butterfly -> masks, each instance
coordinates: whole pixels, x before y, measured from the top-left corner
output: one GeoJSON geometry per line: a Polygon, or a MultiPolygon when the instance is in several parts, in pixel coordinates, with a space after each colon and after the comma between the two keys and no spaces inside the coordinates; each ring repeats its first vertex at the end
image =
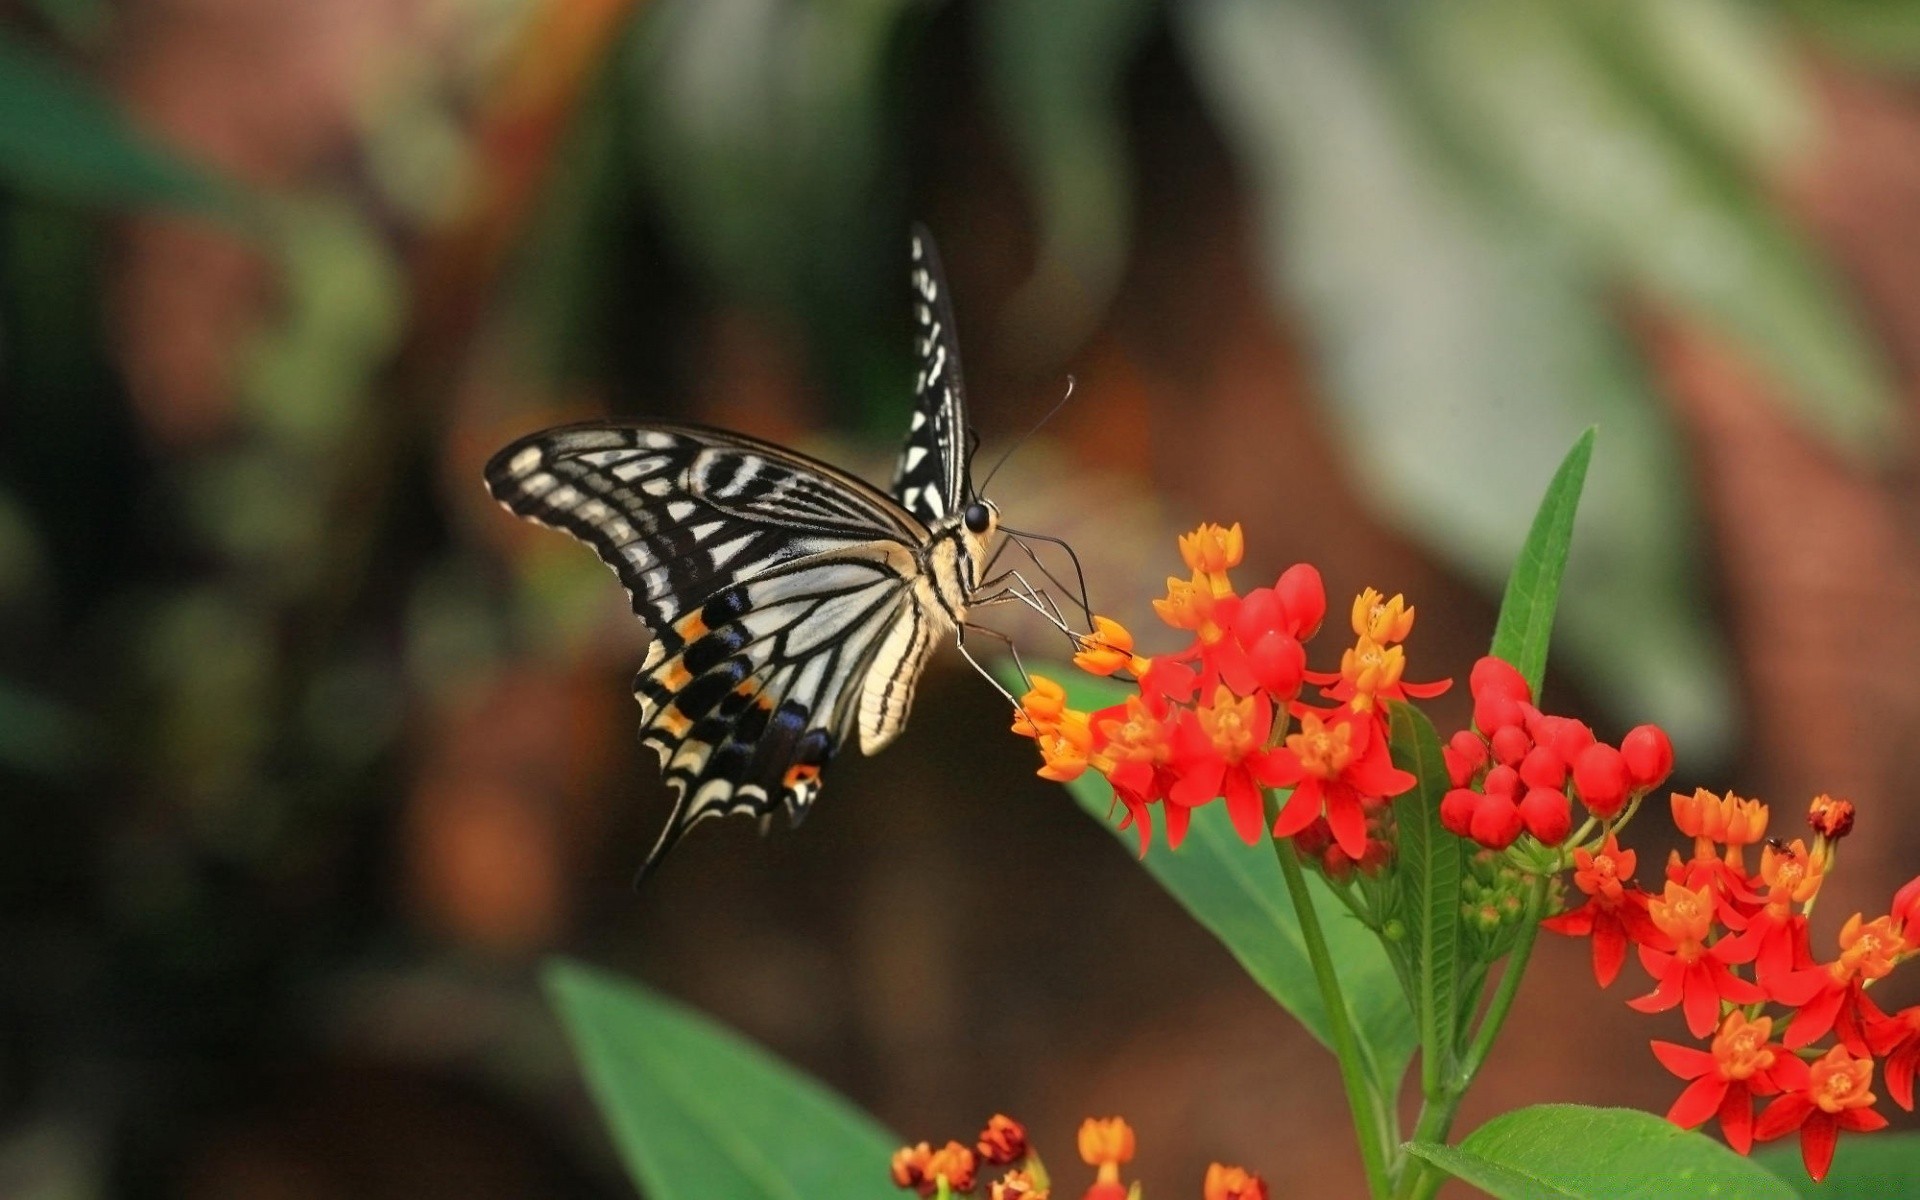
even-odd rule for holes
{"type": "Polygon", "coordinates": [[[534,432],[499,451],[484,469],[489,492],[511,512],[585,541],[616,572],[653,638],[633,687],[642,711],[642,742],[658,751],[675,806],[639,874],[644,877],[695,823],[720,814],[748,814],[767,822],[783,808],[795,826],[808,814],[831,758],[857,732],[860,752],[873,755],[902,733],[922,670],[944,636],[965,630],[970,607],[1021,596],[986,575],[1000,514],[971,486],[964,392],[950,302],[932,238],[914,226],[911,269],[917,371],[915,406],[890,493],[810,456],[746,435],[680,423],[587,423],[534,432]]]}

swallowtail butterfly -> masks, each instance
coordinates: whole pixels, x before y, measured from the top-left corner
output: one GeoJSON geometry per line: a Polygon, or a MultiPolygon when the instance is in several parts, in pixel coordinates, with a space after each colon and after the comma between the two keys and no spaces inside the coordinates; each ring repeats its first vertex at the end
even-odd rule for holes
{"type": "Polygon", "coordinates": [[[752,814],[766,823],[781,808],[797,825],[817,796],[823,769],[856,729],[861,753],[873,755],[904,728],[919,676],[940,639],[964,626],[970,605],[1013,597],[983,579],[999,519],[995,506],[975,493],[969,478],[965,403],[951,309],[933,241],[923,227],[914,226],[911,269],[918,369],[913,417],[890,494],[812,457],[744,435],[676,423],[588,423],[540,431],[505,446],[484,469],[489,492],[510,511],[590,544],[620,578],[653,638],[633,688],[642,710],[642,741],[659,753],[676,805],[640,873],[644,876],[693,824],[717,814],[752,814]]]}

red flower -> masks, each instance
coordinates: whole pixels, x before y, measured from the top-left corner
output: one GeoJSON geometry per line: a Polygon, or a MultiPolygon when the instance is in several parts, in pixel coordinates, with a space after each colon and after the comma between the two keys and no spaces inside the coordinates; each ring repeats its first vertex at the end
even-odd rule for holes
{"type": "Polygon", "coordinates": [[[1865,1028],[1884,1016],[1867,996],[1863,984],[1889,975],[1904,942],[1888,916],[1865,922],[1858,912],[1849,917],[1840,934],[1841,954],[1831,963],[1792,972],[1770,982],[1771,998],[1799,1009],[1787,1030],[1784,1041],[1791,1049],[1809,1045],[1834,1028],[1849,1051],[1864,1057],[1870,1054],[1865,1028]]]}
{"type": "Polygon", "coordinates": [[[1705,943],[1713,924],[1715,904],[1710,888],[1692,889],[1669,880],[1663,897],[1649,900],[1649,915],[1655,927],[1673,941],[1672,953],[1643,944],[1639,948],[1640,963],[1658,981],[1654,992],[1628,1002],[1637,1011],[1653,1013],[1683,1006],[1689,1030],[1695,1037],[1704,1037],[1719,1024],[1721,1003],[1749,1004],[1765,1000],[1766,992],[1733,974],[1725,961],[1724,942],[1711,947],[1705,943]]]}
{"type": "Polygon", "coordinates": [[[1621,849],[1611,833],[1598,853],[1579,848],[1574,851],[1575,885],[1590,898],[1582,906],[1543,921],[1542,926],[1558,934],[1592,937],[1592,965],[1597,984],[1605,989],[1618,977],[1629,943],[1671,946],[1648,917],[1646,893],[1628,887],[1638,859],[1634,851],[1621,849]]]}
{"type": "Polygon", "coordinates": [[[1263,694],[1239,698],[1223,684],[1214,691],[1212,703],[1182,715],[1173,732],[1169,764],[1176,777],[1167,792],[1170,827],[1175,819],[1175,806],[1190,810],[1223,795],[1235,829],[1250,845],[1258,840],[1265,822],[1261,787],[1290,782],[1288,760],[1283,752],[1266,746],[1273,719],[1272,705],[1263,694]]]}
{"type": "Polygon", "coordinates": [[[1735,963],[1755,962],[1756,980],[1764,987],[1783,979],[1796,969],[1795,948],[1805,937],[1805,918],[1793,909],[1816,896],[1823,878],[1821,863],[1810,855],[1803,841],[1797,838],[1789,847],[1764,846],[1758,881],[1766,887],[1761,908],[1746,917],[1746,929],[1728,940],[1729,961],[1735,963]]]}
{"type": "Polygon", "coordinates": [[[1753,1129],[1756,1140],[1774,1140],[1796,1129],[1800,1130],[1803,1160],[1811,1179],[1822,1180],[1829,1169],[1840,1129],[1864,1132],[1885,1128],[1887,1119],[1871,1109],[1876,1099],[1871,1091],[1872,1059],[1852,1057],[1844,1047],[1836,1047],[1810,1067],[1806,1085],[1772,1101],[1753,1129]]]}
{"type": "Polygon", "coordinates": [[[1652,1042],[1654,1054],[1674,1074],[1691,1082],[1670,1108],[1667,1119],[1684,1128],[1696,1128],[1717,1114],[1730,1147],[1745,1155],[1753,1141],[1753,1097],[1806,1088],[1809,1068],[1793,1053],[1769,1041],[1772,1028],[1771,1018],[1762,1017],[1750,1022],[1740,1010],[1728,1014],[1711,1044],[1711,1052],[1667,1042],[1652,1042]]]}
{"type": "Polygon", "coordinates": [[[1291,837],[1324,814],[1340,849],[1356,861],[1365,855],[1367,839],[1365,810],[1412,788],[1418,782],[1413,775],[1392,766],[1386,739],[1371,716],[1343,708],[1327,712],[1307,708],[1301,715],[1301,731],[1290,736],[1274,761],[1274,773],[1266,782],[1276,786],[1294,785],[1294,790],[1279,815],[1273,831],[1276,837],[1291,837]]]}

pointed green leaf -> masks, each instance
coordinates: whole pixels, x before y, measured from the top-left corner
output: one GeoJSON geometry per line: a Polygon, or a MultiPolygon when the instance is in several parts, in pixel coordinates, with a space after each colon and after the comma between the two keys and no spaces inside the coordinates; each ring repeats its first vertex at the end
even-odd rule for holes
{"type": "Polygon", "coordinates": [[[1806,1173],[1798,1138],[1789,1138],[1754,1152],[1754,1160],[1781,1178],[1801,1196],[1821,1200],[1879,1200],[1884,1197],[1920,1196],[1920,1134],[1876,1134],[1866,1137],[1842,1136],[1827,1177],[1817,1184],[1806,1173]]]}
{"type": "MultiPolygon", "coordinates": [[[[1326,1015],[1298,921],[1270,840],[1250,846],[1236,834],[1221,802],[1195,809],[1186,839],[1176,852],[1159,841],[1143,860],[1147,871],[1233,954],[1250,976],[1325,1045],[1332,1046],[1326,1015]]],[[[1384,1097],[1394,1095],[1417,1040],[1413,1018],[1396,972],[1377,936],[1358,921],[1316,875],[1307,878],[1339,977],[1352,1024],[1367,1060],[1368,1075],[1384,1097]]],[[[1115,829],[1113,791],[1104,778],[1090,772],[1067,787],[1080,806],[1111,829],[1130,854],[1138,850],[1136,831],[1115,829]]],[[[1073,707],[1090,710],[1118,703],[1127,691],[1114,683],[1078,676],[1071,668],[1049,671],[1040,672],[1065,683],[1073,707]]]]}
{"type": "Polygon", "coordinates": [[[1528,682],[1536,699],[1540,698],[1547,656],[1562,579],[1568,558],[1575,518],[1592,453],[1595,431],[1590,428],[1576,441],[1550,482],[1507,584],[1490,652],[1515,667],[1528,682]]]}
{"type": "Polygon", "coordinates": [[[1409,704],[1393,703],[1389,714],[1394,765],[1415,775],[1419,785],[1393,802],[1398,841],[1396,878],[1414,952],[1414,973],[1420,1029],[1423,1094],[1439,1095],[1452,1071],[1459,1006],[1462,842],[1439,824],[1439,805],[1450,785],[1438,737],[1425,715],[1409,704]]]}
{"type": "Polygon", "coordinates": [[[1770,1172],[1700,1133],[1683,1130],[1655,1115],[1637,1110],[1566,1105],[1541,1105],[1509,1112],[1487,1123],[1456,1146],[1414,1142],[1409,1152],[1500,1200],[1662,1200],[1677,1196],[1723,1200],[1792,1200],[1795,1193],[1770,1172]]]}
{"type": "Polygon", "coordinates": [[[899,1195],[888,1179],[888,1158],[900,1141],[841,1097],[728,1030],[635,984],[574,962],[557,960],[545,970],[546,989],[574,1044],[592,1092],[632,1178],[650,1200],[812,1200],[816,1197],[894,1199],[899,1195]]]}
{"type": "Polygon", "coordinates": [[[54,58],[11,37],[0,34],[0,181],[27,194],[67,203],[169,207],[216,215],[232,213],[236,193],[210,172],[189,164],[132,125],[103,92],[54,58]]]}

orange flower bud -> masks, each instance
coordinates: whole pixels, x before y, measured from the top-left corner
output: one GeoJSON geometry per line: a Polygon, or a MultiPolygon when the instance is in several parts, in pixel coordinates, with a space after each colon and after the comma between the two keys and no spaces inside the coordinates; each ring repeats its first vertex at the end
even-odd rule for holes
{"type": "Polygon", "coordinates": [[[985,1162],[996,1165],[1007,1165],[1026,1157],[1029,1150],[1027,1133],[1020,1123],[1002,1114],[994,1114],[978,1137],[976,1148],[980,1158],[985,1162]]]}
{"type": "Polygon", "coordinates": [[[936,1186],[921,1192],[924,1196],[937,1191],[937,1179],[945,1178],[951,1190],[958,1192],[970,1192],[975,1184],[976,1161],[973,1150],[955,1141],[950,1141],[946,1146],[932,1153],[926,1168],[928,1179],[936,1186]]]}
{"type": "MultiPolygon", "coordinates": [[[[926,1170],[932,1156],[931,1147],[926,1141],[913,1146],[901,1148],[894,1153],[891,1162],[891,1178],[897,1188],[918,1190],[922,1185],[932,1181],[926,1170]]],[[[931,1190],[922,1194],[931,1194],[931,1190]]]]}
{"type": "Polygon", "coordinates": [[[1216,1162],[1209,1165],[1205,1179],[1203,1191],[1204,1200],[1268,1200],[1269,1193],[1264,1182],[1258,1175],[1252,1174],[1237,1166],[1227,1166],[1216,1162]]]}
{"type": "Polygon", "coordinates": [[[1724,798],[1721,819],[1721,830],[1715,840],[1731,848],[1758,843],[1765,837],[1769,814],[1768,806],[1760,801],[1741,798],[1729,791],[1724,798]]]}
{"type": "Polygon", "coordinates": [[[1136,661],[1133,651],[1133,638],[1129,631],[1118,622],[1106,617],[1096,615],[1093,619],[1095,628],[1093,633],[1076,639],[1081,650],[1072,657],[1074,665],[1094,675],[1109,676],[1120,670],[1132,668],[1136,661]]]}

